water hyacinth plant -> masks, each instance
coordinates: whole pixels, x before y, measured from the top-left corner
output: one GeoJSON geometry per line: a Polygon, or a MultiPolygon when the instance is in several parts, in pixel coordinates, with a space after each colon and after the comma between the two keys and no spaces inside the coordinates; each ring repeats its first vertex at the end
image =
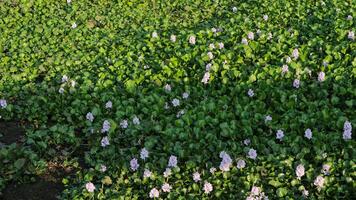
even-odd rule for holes
{"type": "Polygon", "coordinates": [[[350,1],[261,1],[127,1],[85,1],[81,0],[53,1],[25,1],[0,1],[0,195],[9,194],[13,184],[30,183],[48,175],[57,166],[64,167],[60,171],[73,170],[68,174],[62,174],[56,182],[64,189],[57,194],[60,199],[304,199],[353,199],[355,187],[355,141],[352,129],[356,122],[356,92],[355,27],[354,4],[350,1]],[[24,127],[23,133],[12,127],[13,123],[24,127]]]}

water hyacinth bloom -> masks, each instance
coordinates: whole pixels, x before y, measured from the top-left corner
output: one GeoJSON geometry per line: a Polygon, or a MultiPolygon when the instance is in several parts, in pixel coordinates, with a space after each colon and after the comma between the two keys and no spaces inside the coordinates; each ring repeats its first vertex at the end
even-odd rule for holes
{"type": "Polygon", "coordinates": [[[305,174],[305,169],[303,165],[301,164],[299,164],[296,169],[295,173],[296,173],[298,179],[300,180],[302,176],[306,175],[305,174]]]}
{"type": "Polygon", "coordinates": [[[136,125],[140,125],[140,119],[136,116],[135,116],[132,121],[133,121],[133,124],[136,125]]]}
{"type": "Polygon", "coordinates": [[[254,40],[254,33],[253,32],[249,32],[247,38],[251,40],[254,40]]]}
{"type": "Polygon", "coordinates": [[[250,139],[246,139],[242,142],[247,146],[251,143],[250,139]]]}
{"type": "Polygon", "coordinates": [[[177,113],[176,117],[178,118],[185,114],[185,110],[183,110],[185,109],[181,110],[177,113]]]}
{"type": "Polygon", "coordinates": [[[272,117],[269,115],[268,114],[265,118],[265,122],[272,121],[272,117]]]}
{"type": "Polygon", "coordinates": [[[170,38],[171,43],[172,42],[176,42],[176,35],[171,35],[170,38]]]}
{"type": "Polygon", "coordinates": [[[281,130],[277,130],[276,137],[277,139],[282,140],[282,139],[284,136],[284,132],[281,130]]]}
{"type": "Polygon", "coordinates": [[[331,166],[327,164],[323,164],[322,169],[323,170],[321,170],[324,175],[329,175],[330,174],[330,170],[331,166]]]}
{"type": "Polygon", "coordinates": [[[101,145],[102,147],[106,147],[106,146],[110,145],[109,140],[107,136],[103,137],[101,141],[101,145]]]}
{"type": "Polygon", "coordinates": [[[100,165],[100,172],[104,172],[108,169],[107,168],[105,165],[100,165]]]}
{"type": "Polygon", "coordinates": [[[213,174],[215,173],[216,169],[215,167],[211,167],[209,170],[210,173],[213,174]]]}
{"type": "Polygon", "coordinates": [[[109,101],[105,104],[105,108],[107,109],[111,109],[112,107],[112,103],[113,102],[109,101]]]}
{"type": "Polygon", "coordinates": [[[85,186],[87,191],[91,193],[94,192],[95,188],[96,189],[94,184],[90,182],[88,182],[88,184],[87,182],[85,186]]]}
{"type": "Polygon", "coordinates": [[[268,15],[264,15],[263,18],[266,22],[268,19],[268,15]]]}
{"type": "Polygon", "coordinates": [[[126,129],[128,126],[128,121],[126,120],[122,120],[120,123],[120,127],[124,129],[126,129]]]}
{"type": "Polygon", "coordinates": [[[207,84],[210,78],[210,73],[209,72],[205,72],[204,77],[203,77],[201,82],[204,82],[202,83],[207,84]]]}
{"type": "Polygon", "coordinates": [[[152,173],[150,170],[146,169],[145,168],[143,176],[144,178],[148,178],[151,177],[152,173]]]}
{"type": "Polygon", "coordinates": [[[150,67],[148,65],[144,65],[144,69],[149,69],[150,67]]]}
{"type": "Polygon", "coordinates": [[[212,42],[209,46],[209,49],[215,49],[215,46],[212,42]]]}
{"type": "Polygon", "coordinates": [[[3,110],[4,109],[7,107],[7,101],[4,99],[0,99],[0,106],[3,110]]]}
{"type": "Polygon", "coordinates": [[[182,94],[182,97],[183,99],[187,99],[189,97],[189,93],[185,92],[182,94]]]}
{"type": "Polygon", "coordinates": [[[211,61],[214,57],[212,53],[213,52],[208,52],[207,55],[208,56],[211,61]]]}
{"type": "Polygon", "coordinates": [[[59,90],[59,93],[62,94],[64,93],[64,88],[61,87],[59,90]]]}
{"type": "Polygon", "coordinates": [[[172,155],[171,155],[169,159],[168,166],[169,167],[176,167],[177,165],[177,157],[172,155]]]}
{"type": "Polygon", "coordinates": [[[76,83],[76,81],[72,80],[70,81],[71,87],[75,87],[76,83]]]}
{"type": "Polygon", "coordinates": [[[239,159],[237,162],[237,167],[238,169],[242,169],[245,168],[246,164],[246,163],[243,159],[239,159]]]}
{"type": "Polygon", "coordinates": [[[175,108],[176,107],[180,105],[180,103],[179,99],[175,98],[172,100],[172,104],[175,108]]]}
{"type": "Polygon", "coordinates": [[[295,88],[299,88],[300,84],[300,80],[296,79],[293,81],[293,87],[295,88]]]}
{"type": "Polygon", "coordinates": [[[103,123],[102,129],[101,132],[104,133],[109,131],[111,126],[109,121],[107,120],[106,119],[103,123]]]}
{"type": "Polygon", "coordinates": [[[71,27],[73,29],[75,29],[77,26],[78,25],[74,22],[71,27]]]}
{"type": "Polygon", "coordinates": [[[242,38],[241,43],[245,45],[248,45],[248,42],[246,38],[242,38]]]}
{"type": "Polygon", "coordinates": [[[193,172],[193,179],[196,183],[197,182],[201,180],[200,175],[200,173],[199,172],[195,172],[194,174],[193,172]]]}
{"type": "Polygon", "coordinates": [[[171,169],[170,168],[166,168],[166,169],[163,174],[165,178],[166,178],[172,174],[171,169]]]}
{"type": "Polygon", "coordinates": [[[165,106],[164,107],[166,110],[170,108],[169,104],[167,103],[169,102],[165,102],[165,106]]]}
{"type": "Polygon", "coordinates": [[[282,68],[282,74],[284,74],[288,72],[289,70],[288,65],[283,65],[282,68]]]}
{"type": "Polygon", "coordinates": [[[309,129],[306,129],[304,136],[305,137],[309,139],[309,141],[312,137],[312,133],[311,129],[307,128],[309,129]]]}
{"type": "Polygon", "coordinates": [[[273,38],[273,34],[271,32],[269,34],[268,32],[268,36],[267,39],[270,40],[273,38]]]}
{"type": "Polygon", "coordinates": [[[140,157],[143,161],[144,160],[149,157],[149,153],[147,149],[145,148],[143,148],[142,150],[141,148],[140,157]]]}
{"type": "Polygon", "coordinates": [[[159,196],[159,191],[155,188],[151,189],[151,190],[149,194],[149,197],[152,198],[158,198],[159,196]]]}
{"type": "Polygon", "coordinates": [[[90,112],[89,111],[86,115],[86,119],[91,122],[93,122],[94,118],[93,114],[90,112]]]}
{"type": "Polygon", "coordinates": [[[355,36],[353,31],[349,31],[348,34],[348,39],[353,40],[355,39],[355,36]]]}
{"type": "Polygon", "coordinates": [[[247,157],[252,159],[255,160],[257,156],[257,151],[254,149],[249,149],[247,156],[247,157]]]}
{"type": "Polygon", "coordinates": [[[169,191],[173,188],[169,185],[171,184],[165,183],[164,183],[161,188],[162,188],[162,191],[165,192],[171,192],[169,191]]]}
{"type": "Polygon", "coordinates": [[[63,83],[68,81],[68,76],[64,75],[63,74],[61,82],[63,83]]]}
{"type": "Polygon", "coordinates": [[[299,52],[297,48],[293,50],[292,55],[292,56],[295,60],[298,59],[299,56],[299,52]]]}
{"type": "Polygon", "coordinates": [[[257,29],[256,33],[259,37],[261,34],[261,30],[259,29],[257,29]]]}
{"type": "Polygon", "coordinates": [[[323,187],[325,180],[322,176],[319,175],[319,177],[318,175],[314,181],[314,185],[317,186],[317,187],[319,190],[323,187]]]}
{"type": "Polygon", "coordinates": [[[210,63],[209,62],[206,66],[206,71],[210,71],[212,64],[210,63]]]}
{"type": "Polygon", "coordinates": [[[237,7],[233,7],[232,10],[233,12],[237,12],[237,7]]]}
{"type": "Polygon", "coordinates": [[[224,45],[221,41],[219,44],[218,42],[219,48],[219,49],[223,49],[224,47],[224,45]]]}
{"type": "Polygon", "coordinates": [[[302,192],[302,196],[305,198],[308,197],[309,193],[307,189],[306,191],[305,188],[302,192]]]}
{"type": "Polygon", "coordinates": [[[325,73],[323,72],[319,72],[318,75],[318,80],[319,82],[323,82],[325,79],[325,73]]]}
{"type": "Polygon", "coordinates": [[[248,90],[248,95],[249,97],[253,97],[254,95],[254,91],[251,89],[248,90]]]}
{"type": "Polygon", "coordinates": [[[256,196],[257,196],[261,193],[261,189],[259,187],[253,186],[251,190],[251,195],[256,196]]]}
{"type": "Polygon", "coordinates": [[[71,0],[67,0],[67,4],[70,4],[71,2],[71,0]]]}
{"type": "Polygon", "coordinates": [[[351,140],[352,136],[352,126],[350,122],[349,121],[345,121],[344,126],[343,139],[346,140],[351,140]]]}
{"type": "Polygon", "coordinates": [[[133,158],[130,162],[130,166],[131,170],[136,171],[139,167],[138,160],[135,158],[133,158]]]}
{"type": "Polygon", "coordinates": [[[189,39],[189,43],[193,45],[196,43],[196,39],[195,36],[190,36],[189,39]]]}
{"type": "Polygon", "coordinates": [[[220,170],[224,172],[229,171],[232,164],[232,160],[231,158],[226,152],[222,151],[222,153],[221,151],[219,157],[223,159],[222,160],[219,166],[220,170]]]}
{"type": "Polygon", "coordinates": [[[347,18],[347,20],[351,21],[353,18],[351,15],[348,15],[347,18]]]}
{"type": "Polygon", "coordinates": [[[171,85],[167,84],[164,86],[164,89],[168,92],[172,91],[171,90],[171,85]]]}
{"type": "Polygon", "coordinates": [[[213,188],[212,184],[206,181],[205,181],[203,189],[205,194],[209,194],[213,189],[213,188]]]}
{"type": "Polygon", "coordinates": [[[291,58],[288,56],[286,59],[286,63],[290,63],[291,62],[291,58]]]}
{"type": "Polygon", "coordinates": [[[156,31],[155,30],[152,34],[152,38],[157,38],[158,36],[158,35],[156,31]]]}

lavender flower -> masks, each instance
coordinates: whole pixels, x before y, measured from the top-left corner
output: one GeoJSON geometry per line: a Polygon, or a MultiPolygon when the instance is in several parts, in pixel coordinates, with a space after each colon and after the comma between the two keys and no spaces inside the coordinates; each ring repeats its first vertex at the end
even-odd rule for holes
{"type": "Polygon", "coordinates": [[[4,99],[0,99],[0,106],[3,110],[4,109],[7,107],[7,101],[4,99]]]}
{"type": "Polygon", "coordinates": [[[251,89],[248,90],[248,95],[249,97],[253,97],[254,95],[254,91],[251,89]]]}
{"type": "Polygon", "coordinates": [[[206,181],[205,181],[203,189],[205,194],[209,194],[213,189],[213,188],[212,184],[206,181]]]}
{"type": "Polygon", "coordinates": [[[138,160],[135,158],[133,158],[130,162],[130,166],[131,170],[136,171],[139,167],[138,160]]]}
{"type": "Polygon", "coordinates": [[[164,183],[161,188],[162,188],[162,191],[165,192],[171,192],[169,191],[173,188],[169,185],[171,184],[165,183],[164,183]]]}
{"type": "Polygon", "coordinates": [[[189,39],[189,43],[193,45],[196,43],[196,39],[195,36],[190,36],[189,39]]]}
{"type": "Polygon", "coordinates": [[[297,79],[296,78],[293,82],[293,87],[298,88],[299,88],[300,84],[300,81],[297,79]]]}
{"type": "Polygon", "coordinates": [[[158,198],[159,196],[159,191],[155,188],[151,189],[151,190],[149,194],[149,197],[152,198],[158,198]]]}
{"type": "Polygon", "coordinates": [[[148,178],[151,177],[152,173],[150,170],[146,169],[145,168],[143,176],[144,178],[148,178]]]}
{"type": "Polygon", "coordinates": [[[200,175],[200,173],[199,172],[195,172],[194,174],[193,172],[193,179],[196,183],[197,182],[201,180],[200,175]]]}
{"type": "Polygon", "coordinates": [[[113,102],[109,101],[105,104],[105,108],[107,109],[111,109],[112,107],[112,103],[113,102]]]}
{"type": "Polygon", "coordinates": [[[126,129],[128,126],[128,121],[126,120],[122,120],[120,123],[120,127],[124,129],[126,129]]]}
{"type": "Polygon", "coordinates": [[[175,108],[176,107],[180,105],[180,103],[179,99],[175,98],[172,100],[172,104],[175,108]]]}
{"type": "Polygon", "coordinates": [[[238,169],[242,169],[245,168],[246,164],[246,163],[243,159],[239,159],[237,162],[237,167],[238,169]]]}
{"type": "Polygon", "coordinates": [[[210,78],[210,73],[209,72],[205,72],[204,76],[201,82],[204,82],[202,83],[207,84],[210,78]]]}
{"type": "Polygon", "coordinates": [[[318,75],[318,80],[319,82],[323,82],[325,79],[325,73],[323,72],[319,72],[318,75]]]}
{"type": "Polygon", "coordinates": [[[144,160],[149,157],[149,153],[147,149],[145,148],[143,148],[142,150],[141,148],[140,157],[143,161],[144,160]]]}
{"type": "Polygon", "coordinates": [[[90,112],[89,111],[86,115],[86,119],[91,122],[93,122],[94,118],[93,114],[90,112]]]}
{"type": "Polygon", "coordinates": [[[284,136],[284,132],[281,130],[277,130],[276,137],[278,139],[281,141],[284,136]]]}
{"type": "Polygon", "coordinates": [[[102,147],[106,147],[106,146],[110,145],[109,140],[107,136],[103,137],[101,141],[101,145],[102,147]]]}
{"type": "Polygon", "coordinates": [[[95,188],[96,189],[94,184],[90,182],[88,182],[88,184],[87,182],[85,186],[87,191],[91,193],[94,192],[95,188]]]}
{"type": "Polygon", "coordinates": [[[302,176],[306,175],[305,174],[305,169],[303,165],[301,164],[299,164],[296,169],[295,173],[296,173],[298,179],[300,180],[302,176]]]}
{"type": "Polygon", "coordinates": [[[169,159],[168,166],[169,167],[177,167],[177,157],[172,155],[171,155],[169,159]]]}
{"type": "Polygon", "coordinates": [[[307,128],[309,129],[306,129],[305,134],[304,136],[310,140],[312,137],[312,133],[311,129],[307,128]]]}
{"type": "Polygon", "coordinates": [[[250,149],[248,152],[247,158],[248,157],[252,159],[255,160],[257,156],[257,151],[253,149],[250,149]]]}

